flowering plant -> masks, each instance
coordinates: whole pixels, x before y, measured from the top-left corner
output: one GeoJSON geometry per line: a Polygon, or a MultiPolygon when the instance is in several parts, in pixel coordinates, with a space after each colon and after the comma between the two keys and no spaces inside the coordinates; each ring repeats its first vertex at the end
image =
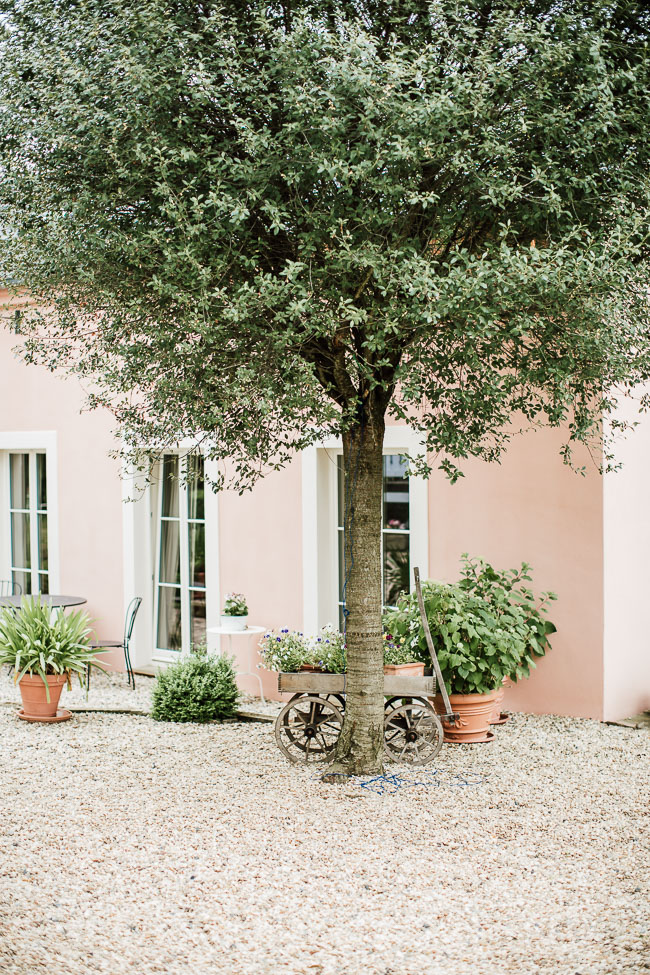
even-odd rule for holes
{"type": "Polygon", "coordinates": [[[246,599],[243,594],[235,593],[228,593],[225,598],[223,616],[248,616],[248,609],[246,599]]]}
{"type": "Polygon", "coordinates": [[[414,652],[407,643],[404,636],[398,636],[394,637],[391,633],[384,632],[383,636],[384,648],[384,665],[397,665],[414,662],[417,658],[414,652]]]}
{"type": "Polygon", "coordinates": [[[346,669],[346,647],[344,634],[330,626],[325,626],[314,639],[312,644],[314,655],[319,666],[328,673],[344,673],[346,669]]]}
{"type": "Polygon", "coordinates": [[[301,665],[313,663],[313,650],[309,641],[302,633],[284,628],[279,630],[272,630],[264,634],[260,641],[259,646],[264,665],[269,670],[280,672],[294,672],[299,670],[301,665]]]}

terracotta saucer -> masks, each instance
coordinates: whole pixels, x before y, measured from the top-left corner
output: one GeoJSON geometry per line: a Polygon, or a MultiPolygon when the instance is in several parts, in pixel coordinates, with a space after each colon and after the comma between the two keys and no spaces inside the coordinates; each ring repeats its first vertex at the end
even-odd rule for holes
{"type": "Polygon", "coordinates": [[[471,745],[475,744],[488,743],[492,741],[496,736],[495,732],[489,731],[487,733],[487,737],[478,741],[455,741],[444,739],[444,744],[464,744],[471,745]]]}
{"type": "Polygon", "coordinates": [[[25,714],[22,708],[17,713],[18,717],[22,720],[34,723],[56,723],[68,720],[72,717],[72,713],[70,710],[63,708],[58,709],[55,716],[45,717],[34,716],[25,714]]]}
{"type": "Polygon", "coordinates": [[[506,712],[500,712],[499,718],[490,722],[491,725],[501,725],[506,723],[510,718],[510,714],[506,712]]]}

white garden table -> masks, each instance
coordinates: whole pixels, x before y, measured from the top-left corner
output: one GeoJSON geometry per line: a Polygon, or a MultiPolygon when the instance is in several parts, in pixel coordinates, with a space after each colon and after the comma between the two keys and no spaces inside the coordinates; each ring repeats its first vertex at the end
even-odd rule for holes
{"type": "MultiPolygon", "coordinates": [[[[262,633],[267,632],[267,628],[259,626],[248,626],[243,630],[233,630],[226,627],[219,626],[206,629],[208,633],[220,636],[224,636],[228,638],[228,651],[232,654],[232,648],[231,641],[233,637],[246,637],[257,636],[262,633]]],[[[266,703],[263,691],[263,686],[260,674],[252,669],[245,671],[238,671],[237,676],[251,676],[257,678],[260,688],[260,695],[262,703],[266,703]]],[[[254,667],[255,657],[249,654],[249,669],[254,667]]],[[[253,649],[253,655],[257,650],[256,645],[253,649]]]]}

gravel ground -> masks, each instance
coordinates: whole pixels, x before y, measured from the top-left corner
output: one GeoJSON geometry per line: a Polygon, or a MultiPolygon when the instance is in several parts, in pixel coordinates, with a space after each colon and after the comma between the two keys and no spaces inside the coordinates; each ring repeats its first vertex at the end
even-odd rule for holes
{"type": "Polygon", "coordinates": [[[650,782],[650,737],[647,732],[564,718],[515,715],[490,745],[444,747],[433,770],[418,773],[394,766],[385,781],[353,780],[342,786],[321,784],[313,771],[292,767],[278,754],[270,724],[158,725],[146,717],[111,714],[80,714],[60,725],[25,724],[17,719],[13,705],[0,706],[0,972],[4,975],[120,975],[276,975],[548,975],[640,975],[650,969],[648,798],[650,782]]]}

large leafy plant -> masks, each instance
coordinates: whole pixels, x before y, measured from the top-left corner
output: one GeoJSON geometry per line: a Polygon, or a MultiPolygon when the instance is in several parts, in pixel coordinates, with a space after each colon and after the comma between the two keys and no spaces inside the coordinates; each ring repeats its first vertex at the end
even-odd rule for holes
{"type": "Polygon", "coordinates": [[[465,552],[462,557],[462,567],[459,587],[465,591],[481,598],[489,604],[496,618],[504,618],[505,623],[523,614],[525,618],[525,649],[516,671],[509,676],[515,681],[522,676],[529,676],[530,669],[535,667],[535,658],[542,657],[550,646],[548,636],[556,631],[556,626],[546,618],[549,603],[557,599],[556,593],[548,591],[536,597],[532,589],[524,584],[532,581],[530,564],[523,562],[519,569],[499,570],[483,559],[470,557],[465,552]]]}
{"type": "MultiPolygon", "coordinates": [[[[504,604],[498,614],[489,601],[468,591],[458,584],[427,582],[423,586],[424,604],[434,646],[448,692],[461,694],[487,693],[499,687],[505,677],[515,678],[527,675],[531,662],[526,658],[531,636],[525,609],[515,603],[504,604]]],[[[414,658],[431,663],[415,594],[409,594],[400,600],[397,608],[384,615],[384,623],[395,639],[404,641],[414,658]]]]}
{"type": "Polygon", "coordinates": [[[91,621],[87,614],[81,611],[66,613],[41,603],[40,598],[26,597],[21,601],[21,609],[4,608],[0,614],[0,665],[10,665],[14,671],[14,681],[18,682],[26,674],[41,676],[46,684],[48,701],[47,675],[67,674],[69,688],[71,674],[76,674],[82,687],[84,675],[88,666],[100,667],[94,657],[103,650],[90,647],[91,621]]]}
{"type": "Polygon", "coordinates": [[[209,656],[204,646],[198,646],[188,657],[169,667],[159,674],[153,693],[151,715],[154,720],[163,721],[204,723],[213,720],[221,720],[234,716],[238,698],[235,670],[231,658],[224,656],[209,656]]]}

